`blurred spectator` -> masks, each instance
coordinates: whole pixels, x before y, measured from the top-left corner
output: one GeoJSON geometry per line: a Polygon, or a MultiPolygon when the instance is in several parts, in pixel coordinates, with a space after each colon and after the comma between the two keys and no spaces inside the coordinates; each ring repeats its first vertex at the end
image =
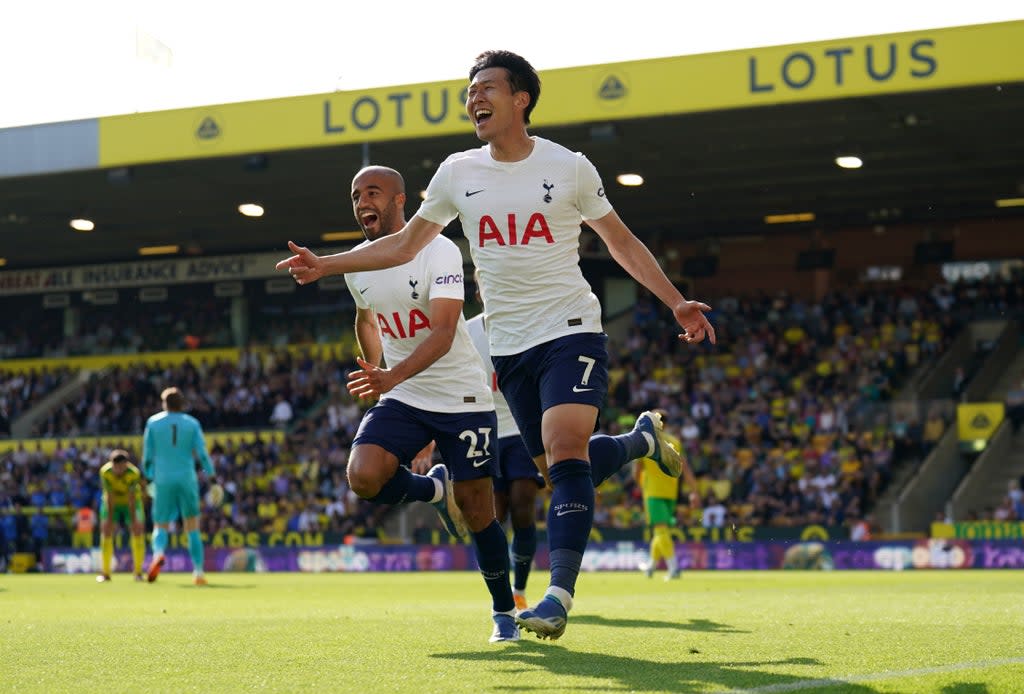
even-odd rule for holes
{"type": "Polygon", "coordinates": [[[928,417],[925,423],[922,435],[922,456],[927,457],[937,444],[944,434],[946,429],[946,424],[938,411],[934,409],[928,413],[928,417]]]}
{"type": "Polygon", "coordinates": [[[955,370],[953,378],[951,396],[956,400],[962,400],[966,390],[967,382],[967,377],[964,368],[961,366],[957,366],[955,370]]]}
{"type": "Polygon", "coordinates": [[[270,423],[274,426],[281,429],[287,428],[293,417],[293,410],[290,402],[285,398],[284,394],[279,393],[270,418],[270,423]]]}
{"type": "Polygon", "coordinates": [[[90,505],[83,505],[75,512],[73,520],[75,531],[72,540],[72,547],[77,548],[91,548],[94,544],[94,532],[96,524],[96,514],[90,505]]]}

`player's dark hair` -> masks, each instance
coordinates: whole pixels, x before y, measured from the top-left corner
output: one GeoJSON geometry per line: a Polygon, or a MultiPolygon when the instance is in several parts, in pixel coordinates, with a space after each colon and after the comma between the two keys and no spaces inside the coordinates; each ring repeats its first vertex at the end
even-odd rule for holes
{"type": "Polygon", "coordinates": [[[525,123],[530,124],[530,116],[539,98],[541,87],[541,81],[536,71],[530,63],[523,57],[510,51],[498,50],[490,50],[482,53],[477,57],[469,73],[470,81],[481,71],[490,68],[504,68],[508,73],[508,77],[513,92],[524,91],[529,95],[530,101],[524,112],[525,123]]]}
{"type": "Polygon", "coordinates": [[[185,399],[181,391],[175,387],[170,387],[161,392],[161,399],[165,404],[168,411],[181,411],[184,409],[185,399]]]}
{"type": "Polygon", "coordinates": [[[130,457],[127,451],[120,449],[116,449],[111,452],[110,457],[110,461],[116,463],[126,462],[130,462],[130,457]]]}

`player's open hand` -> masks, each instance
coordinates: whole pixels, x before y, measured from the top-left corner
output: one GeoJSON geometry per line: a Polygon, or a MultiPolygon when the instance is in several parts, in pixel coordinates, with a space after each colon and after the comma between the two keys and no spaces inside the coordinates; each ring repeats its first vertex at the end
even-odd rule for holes
{"type": "Polygon", "coordinates": [[[278,270],[287,270],[296,283],[302,285],[314,282],[323,276],[322,259],[306,247],[299,246],[290,240],[287,245],[294,255],[279,262],[274,266],[278,270]]]}
{"type": "Polygon", "coordinates": [[[676,320],[685,332],[678,335],[679,339],[689,343],[700,343],[707,337],[713,345],[717,342],[714,328],[703,313],[711,310],[710,306],[701,302],[693,301],[685,301],[674,307],[673,312],[676,320]]]}
{"type": "Polygon", "coordinates": [[[416,455],[411,462],[410,469],[415,474],[424,475],[428,472],[432,465],[433,455],[435,448],[435,442],[433,440],[416,455]]]}
{"type": "Polygon", "coordinates": [[[358,398],[367,398],[381,395],[389,391],[397,384],[396,380],[389,369],[383,369],[368,362],[357,356],[356,360],[361,369],[349,373],[347,387],[349,393],[358,398]]]}

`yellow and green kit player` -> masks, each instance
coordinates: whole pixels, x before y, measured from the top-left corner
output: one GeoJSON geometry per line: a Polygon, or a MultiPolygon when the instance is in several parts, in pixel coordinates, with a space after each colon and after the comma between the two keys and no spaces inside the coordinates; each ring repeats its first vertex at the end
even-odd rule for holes
{"type": "Polygon", "coordinates": [[[102,494],[100,513],[102,572],[97,578],[98,582],[111,581],[111,565],[114,549],[114,526],[119,523],[129,528],[131,536],[131,548],[135,581],[143,580],[142,571],[145,549],[145,519],[143,505],[143,484],[141,472],[130,460],[129,452],[119,449],[111,451],[109,460],[102,467],[100,471],[102,494]]]}
{"type": "MultiPolygon", "coordinates": [[[[649,561],[640,565],[647,576],[651,577],[660,560],[664,559],[668,573],[665,580],[679,578],[679,569],[670,528],[675,525],[680,479],[664,474],[655,461],[649,458],[639,458],[635,464],[635,476],[642,492],[648,523],[652,530],[649,561]]],[[[690,497],[691,505],[699,506],[696,479],[684,456],[680,456],[683,479],[691,492],[690,497]]],[[[665,432],[664,436],[676,451],[682,450],[679,439],[665,432]]]]}

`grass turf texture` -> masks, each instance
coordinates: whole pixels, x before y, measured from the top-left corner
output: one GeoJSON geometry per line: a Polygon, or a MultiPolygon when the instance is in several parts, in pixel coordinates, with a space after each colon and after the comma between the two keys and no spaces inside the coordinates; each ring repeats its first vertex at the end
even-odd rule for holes
{"type": "MultiPolygon", "coordinates": [[[[896,572],[713,572],[689,573],[671,584],[635,573],[584,574],[565,637],[552,643],[525,634],[521,643],[487,644],[491,626],[485,588],[476,573],[360,574],[211,574],[208,588],[194,588],[187,574],[163,574],[156,584],[139,584],[119,573],[111,584],[96,584],[92,576],[0,575],[0,689],[13,692],[111,691],[180,692],[288,691],[429,692],[716,692],[934,692],[968,694],[1024,691],[1024,607],[1021,599],[1022,571],[896,572]]],[[[548,576],[534,572],[529,598],[538,599],[548,576]]]]}

